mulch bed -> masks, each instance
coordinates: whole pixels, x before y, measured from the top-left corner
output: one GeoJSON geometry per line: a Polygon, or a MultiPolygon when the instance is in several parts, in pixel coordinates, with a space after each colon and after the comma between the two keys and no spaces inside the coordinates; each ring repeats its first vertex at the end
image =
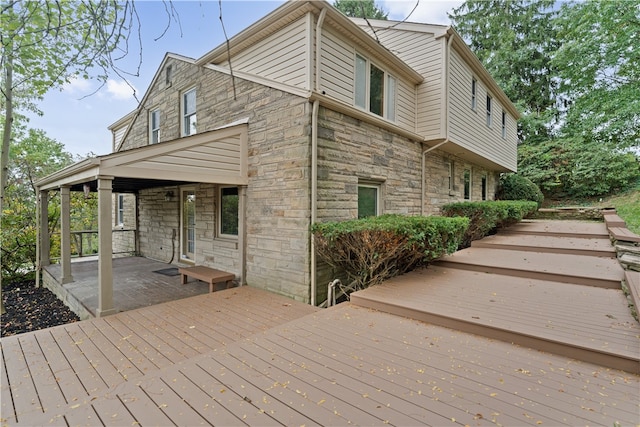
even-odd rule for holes
{"type": "Polygon", "coordinates": [[[49,290],[43,287],[36,288],[34,281],[2,284],[2,298],[6,313],[1,316],[0,336],[4,337],[74,322],[81,320],[68,308],[49,290]]]}

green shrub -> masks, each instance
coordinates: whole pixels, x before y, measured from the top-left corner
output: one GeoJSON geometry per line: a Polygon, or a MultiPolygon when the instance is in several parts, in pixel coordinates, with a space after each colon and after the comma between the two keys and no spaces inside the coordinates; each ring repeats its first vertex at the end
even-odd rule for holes
{"type": "Polygon", "coordinates": [[[500,179],[496,197],[499,200],[525,200],[537,202],[539,208],[541,206],[544,198],[543,194],[538,186],[529,179],[523,176],[516,174],[504,174],[500,179]]]}
{"type": "Polygon", "coordinates": [[[481,202],[461,202],[444,205],[441,209],[442,214],[447,217],[465,217],[469,219],[469,226],[466,231],[462,241],[461,247],[469,247],[472,241],[480,239],[491,233],[495,229],[502,228],[518,222],[536,212],[538,206],[536,202],[532,201],[483,201],[481,202]]]}
{"type": "Polygon", "coordinates": [[[458,247],[468,225],[467,218],[454,218],[394,215],[381,216],[338,222],[315,223],[312,228],[315,238],[315,245],[318,256],[332,267],[346,274],[349,280],[355,282],[354,290],[363,289],[423,265],[445,254],[454,252],[458,247]]]}

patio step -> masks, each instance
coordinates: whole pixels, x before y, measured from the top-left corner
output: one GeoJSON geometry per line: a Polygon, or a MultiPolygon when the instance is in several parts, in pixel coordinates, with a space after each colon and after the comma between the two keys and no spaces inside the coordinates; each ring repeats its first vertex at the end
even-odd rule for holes
{"type": "Polygon", "coordinates": [[[609,234],[606,226],[603,222],[579,221],[564,220],[558,221],[524,220],[505,229],[500,231],[500,234],[522,234],[576,238],[605,238],[609,239],[609,234]]]}
{"type": "Polygon", "coordinates": [[[587,287],[580,285],[535,279],[515,279],[511,276],[433,266],[408,273],[351,295],[351,302],[357,305],[454,329],[520,345],[634,373],[640,373],[640,327],[626,307],[626,299],[621,290],[587,287]]]}
{"type": "Polygon", "coordinates": [[[520,251],[578,255],[596,256],[612,258],[616,258],[616,251],[608,238],[586,238],[564,237],[552,235],[539,235],[519,233],[508,234],[508,232],[497,235],[488,236],[480,240],[472,241],[471,247],[515,250],[520,251]]]}
{"type": "Polygon", "coordinates": [[[592,256],[538,252],[531,252],[518,250],[495,249],[471,247],[434,261],[433,265],[445,267],[525,278],[536,279],[614,289],[621,289],[621,283],[624,272],[617,259],[592,256]]]}
{"type": "MultiPolygon", "coordinates": [[[[498,234],[473,243],[471,247],[442,258],[425,269],[403,275],[351,295],[351,303],[479,335],[634,373],[640,373],[640,324],[631,314],[621,284],[626,274],[617,260],[603,223],[572,221],[526,221],[498,234]]],[[[630,281],[627,273],[627,281],[634,283],[639,279],[634,276],[630,281]]]]}

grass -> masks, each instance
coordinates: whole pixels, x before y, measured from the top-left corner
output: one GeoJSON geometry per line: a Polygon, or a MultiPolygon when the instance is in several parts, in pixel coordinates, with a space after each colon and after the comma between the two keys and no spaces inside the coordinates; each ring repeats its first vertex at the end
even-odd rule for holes
{"type": "Polygon", "coordinates": [[[617,195],[611,196],[596,204],[596,206],[603,207],[615,207],[618,214],[627,224],[627,228],[637,234],[640,234],[640,183],[633,189],[629,190],[617,195]]]}

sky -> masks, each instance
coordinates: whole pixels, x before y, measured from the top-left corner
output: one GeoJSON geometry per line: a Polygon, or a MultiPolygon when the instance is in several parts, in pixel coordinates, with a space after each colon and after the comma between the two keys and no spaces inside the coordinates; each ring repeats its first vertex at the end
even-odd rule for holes
{"type": "MultiPolygon", "coordinates": [[[[74,80],[59,90],[51,90],[38,105],[43,116],[29,115],[29,127],[44,130],[48,136],[64,144],[67,151],[80,158],[111,153],[111,132],[106,128],[135,109],[142,98],[166,53],[170,52],[193,58],[198,58],[225,41],[220,18],[219,1],[205,0],[194,1],[176,0],[168,3],[157,0],[137,0],[135,4],[141,21],[141,53],[137,41],[130,44],[131,50],[118,66],[131,74],[112,74],[103,86],[95,80],[74,80]],[[173,17],[167,14],[166,5],[172,5],[176,12],[173,17]],[[142,61],[138,74],[136,72],[140,52],[142,56],[142,61]]],[[[277,8],[283,1],[222,0],[222,16],[227,34],[230,38],[277,8]]],[[[449,25],[447,12],[461,4],[463,0],[418,0],[418,6],[407,21],[449,25]]],[[[377,0],[376,3],[389,13],[389,20],[404,20],[416,4],[417,0],[377,0]]]]}

